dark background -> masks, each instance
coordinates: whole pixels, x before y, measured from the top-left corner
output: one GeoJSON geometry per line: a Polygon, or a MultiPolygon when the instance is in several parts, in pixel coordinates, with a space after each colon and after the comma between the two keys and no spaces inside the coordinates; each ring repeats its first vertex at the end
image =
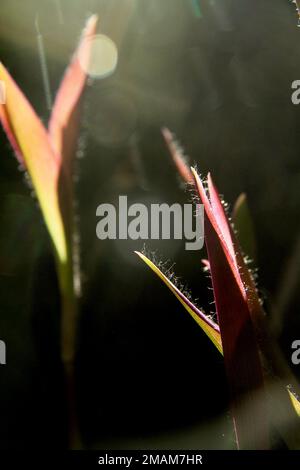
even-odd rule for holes
{"type": "MultiPolygon", "coordinates": [[[[96,81],[87,89],[75,176],[77,191],[83,287],[77,368],[79,410],[84,441],[91,447],[182,447],[226,448],[232,445],[222,359],[199,328],[165,287],[132,252],[142,247],[142,242],[118,241],[99,242],[96,237],[96,207],[103,202],[116,202],[119,194],[127,194],[130,202],[188,202],[189,196],[182,189],[160,133],[161,126],[167,126],[176,133],[187,153],[203,174],[210,170],[218,186],[231,206],[242,191],[247,193],[256,231],[260,288],[270,322],[290,362],[292,340],[299,339],[299,280],[300,242],[299,209],[300,195],[299,126],[300,108],[291,103],[291,83],[300,78],[297,18],[294,6],[288,0],[200,0],[203,18],[198,18],[190,0],[112,0],[108,1],[60,0],[61,14],[56,10],[59,2],[48,0],[0,0],[0,58],[28,97],[45,123],[48,117],[37,46],[36,14],[44,41],[52,94],[56,91],[88,14],[96,11],[100,16],[100,30],[116,41],[119,52],[118,69],[109,79],[96,81]]],[[[59,319],[59,297],[50,243],[36,202],[33,198],[2,131],[0,137],[0,338],[7,344],[7,365],[0,368],[0,448],[65,445],[65,433],[58,337],[59,319]]],[[[148,248],[157,250],[162,259],[176,262],[175,271],[187,284],[206,312],[213,312],[212,295],[200,261],[205,252],[185,252],[183,243],[162,241],[146,243],[148,248]]]]}

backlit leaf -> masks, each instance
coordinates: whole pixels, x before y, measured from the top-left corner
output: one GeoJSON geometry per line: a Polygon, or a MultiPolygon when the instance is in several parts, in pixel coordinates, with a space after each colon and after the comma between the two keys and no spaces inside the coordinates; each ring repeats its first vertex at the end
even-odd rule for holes
{"type": "Polygon", "coordinates": [[[243,449],[262,449],[269,448],[269,430],[268,403],[264,391],[265,387],[259,349],[254,327],[245,294],[245,289],[242,283],[234,256],[234,251],[228,222],[220,202],[218,194],[210,177],[208,182],[209,196],[207,196],[197,173],[193,170],[196,186],[199,190],[200,198],[205,208],[205,237],[216,306],[223,347],[225,367],[230,391],[232,411],[238,448],[243,449]],[[245,399],[253,411],[250,415],[241,405],[245,399]],[[260,395],[260,399],[255,398],[258,391],[260,395]]]}
{"type": "Polygon", "coordinates": [[[190,301],[163,273],[151,260],[140,252],[135,252],[155,273],[167,286],[181,303],[192,317],[198,324],[203,330],[211,340],[218,350],[222,353],[222,346],[219,328],[218,325],[209,318],[196,307],[190,301]]]}
{"type": "Polygon", "coordinates": [[[235,203],[232,214],[232,217],[237,234],[238,238],[244,253],[252,260],[256,260],[256,243],[252,218],[250,213],[246,194],[242,193],[238,198],[235,203]]]}
{"type": "Polygon", "coordinates": [[[194,183],[193,175],[189,166],[187,163],[182,151],[169,129],[163,127],[162,133],[171,155],[179,173],[183,179],[187,183],[194,183]]]}
{"type": "Polygon", "coordinates": [[[12,145],[17,148],[21,154],[39,201],[44,218],[56,250],[58,257],[63,264],[67,259],[67,245],[64,228],[59,205],[58,190],[58,182],[60,170],[59,157],[54,151],[50,143],[47,132],[29,102],[10,75],[4,66],[0,63],[0,80],[4,81],[6,89],[6,103],[0,105],[1,111],[0,117],[5,129],[8,125],[11,132],[7,135],[11,140],[12,145]]]}
{"type": "Polygon", "coordinates": [[[49,123],[49,134],[54,147],[57,153],[64,162],[68,172],[70,168],[71,162],[75,155],[79,122],[81,98],[87,78],[86,72],[90,58],[92,45],[92,39],[96,32],[98,16],[93,14],[88,20],[78,47],[69,66],[66,71],[57,93],[53,107],[49,123]]]}

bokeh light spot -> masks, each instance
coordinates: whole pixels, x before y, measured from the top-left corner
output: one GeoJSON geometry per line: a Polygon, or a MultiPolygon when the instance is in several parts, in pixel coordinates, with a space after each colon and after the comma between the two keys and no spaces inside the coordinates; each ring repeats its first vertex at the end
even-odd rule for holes
{"type": "Polygon", "coordinates": [[[115,70],[117,66],[118,58],[118,52],[117,48],[115,44],[108,36],[101,34],[97,34],[90,40],[92,43],[91,51],[91,55],[88,65],[83,57],[79,56],[79,60],[82,68],[89,76],[93,78],[102,79],[107,77],[111,75],[115,70]]]}

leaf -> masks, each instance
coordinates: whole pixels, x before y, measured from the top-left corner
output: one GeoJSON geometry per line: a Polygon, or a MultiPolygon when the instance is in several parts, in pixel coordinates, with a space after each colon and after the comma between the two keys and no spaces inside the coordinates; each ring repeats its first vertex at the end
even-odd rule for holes
{"type": "MultiPolygon", "coordinates": [[[[281,382],[270,380],[271,389],[270,398],[270,405],[273,422],[281,433],[287,444],[292,448],[297,448],[298,438],[295,434],[294,438],[288,430],[282,428],[281,422],[284,418],[291,426],[294,421],[294,417],[291,412],[293,408],[297,415],[300,416],[300,403],[294,394],[281,382]],[[292,407],[288,407],[287,399],[291,403],[292,407]],[[287,388],[288,395],[284,392],[287,388]]],[[[218,325],[214,323],[212,325],[207,322],[208,318],[194,305],[179,290],[161,271],[151,260],[141,253],[135,252],[163,281],[198,324],[202,328],[221,354],[223,354],[222,343],[218,325]]],[[[244,405],[238,409],[246,412],[250,403],[246,403],[246,409],[244,405]]],[[[209,266],[208,260],[203,260],[205,267],[209,266]]],[[[253,396],[254,403],[256,403],[256,396],[253,396]]],[[[251,399],[250,404],[251,407],[251,399]]]]}
{"type": "MultiPolygon", "coordinates": [[[[265,320],[265,316],[259,300],[256,288],[255,283],[243,257],[238,240],[230,224],[223,208],[217,191],[209,174],[208,178],[209,194],[209,200],[200,180],[198,178],[198,191],[206,210],[206,214],[219,237],[220,244],[221,243],[229,265],[242,294],[247,303],[259,344],[264,355],[264,359],[267,363],[267,377],[269,385],[271,384],[271,408],[272,418],[278,429],[278,424],[284,416],[291,423],[293,422],[294,416],[291,405],[293,405],[294,412],[298,413],[300,407],[299,402],[295,395],[288,390],[289,394],[284,393],[288,382],[298,392],[299,386],[282,356],[281,352],[276,344],[268,333],[265,320]],[[274,400],[272,393],[274,386],[278,390],[277,394],[281,397],[279,401],[274,400]],[[214,205],[215,213],[211,210],[214,205]],[[280,376],[281,380],[277,381],[280,376]]],[[[194,181],[190,181],[190,174],[193,174],[186,164],[182,151],[178,145],[174,140],[173,136],[168,129],[164,129],[163,133],[171,154],[179,172],[184,180],[194,185],[194,181]]],[[[298,437],[293,438],[292,433],[283,430],[279,427],[285,440],[291,448],[297,448],[298,442],[298,437]]],[[[206,270],[211,268],[208,260],[202,260],[206,270]]],[[[242,242],[244,238],[240,236],[242,242]]]]}
{"type": "Polygon", "coordinates": [[[291,402],[295,411],[298,416],[299,418],[300,416],[300,403],[299,401],[293,393],[288,389],[287,389],[289,396],[291,400],[291,402]]]}
{"type": "Polygon", "coordinates": [[[238,449],[264,449],[269,448],[269,430],[268,403],[264,391],[265,386],[258,344],[247,301],[245,297],[245,290],[238,272],[237,263],[233,258],[234,254],[231,236],[226,217],[211,179],[210,177],[208,182],[210,201],[207,197],[199,177],[193,168],[195,184],[205,208],[205,236],[218,318],[222,341],[225,367],[230,391],[232,411],[238,449]],[[253,411],[250,415],[242,406],[243,401],[246,401],[253,411]],[[260,397],[258,401],[256,396],[259,391],[260,397]]]}
{"type": "Polygon", "coordinates": [[[162,272],[151,260],[141,253],[136,251],[135,253],[143,260],[168,287],[185,308],[192,317],[198,324],[203,330],[220,352],[222,353],[222,346],[220,333],[218,325],[209,318],[192,304],[189,300],[162,272]]]}
{"type": "MultiPolygon", "coordinates": [[[[80,124],[80,120],[82,97],[87,78],[88,65],[91,57],[92,47],[98,19],[97,15],[92,15],[88,20],[81,36],[81,40],[65,73],[56,95],[48,126],[50,139],[55,150],[60,159],[61,170],[61,174],[58,186],[60,207],[65,225],[66,235],[69,240],[72,240],[72,235],[76,229],[74,224],[73,209],[73,162],[76,154],[78,134],[80,124]]],[[[73,245],[73,251],[77,247],[73,245]]]]}
{"type": "Polygon", "coordinates": [[[218,204],[216,200],[218,195],[210,176],[210,188],[214,189],[211,194],[209,194],[213,202],[209,199],[201,180],[194,168],[192,170],[194,177],[194,183],[199,195],[201,201],[204,206],[205,213],[216,233],[221,244],[229,265],[232,271],[243,296],[246,300],[246,292],[245,287],[242,281],[235,255],[235,248],[232,239],[232,232],[229,237],[227,232],[231,229],[227,226],[225,230],[224,224],[226,219],[226,216],[224,210],[221,204],[218,204]],[[213,207],[218,209],[215,214],[213,207]]]}
{"type": "Polygon", "coordinates": [[[194,184],[194,180],[193,175],[189,166],[187,163],[182,151],[179,145],[175,140],[172,134],[169,129],[163,127],[162,133],[171,155],[179,173],[185,182],[188,183],[194,184]]]}
{"type": "MultiPolygon", "coordinates": [[[[300,405],[296,397],[288,389],[289,395],[286,394],[286,383],[290,383],[295,390],[298,390],[298,385],[281,355],[281,353],[273,339],[268,332],[267,326],[264,317],[264,313],[260,303],[255,284],[250,272],[246,265],[234,232],[221,205],[216,204],[216,200],[219,196],[210,176],[208,185],[210,201],[215,201],[214,208],[211,212],[208,212],[210,221],[217,222],[213,220],[215,215],[219,218],[219,222],[213,226],[218,227],[223,226],[223,228],[215,231],[218,236],[220,244],[228,262],[228,266],[237,283],[243,285],[245,289],[240,289],[241,295],[245,299],[255,335],[257,347],[261,350],[268,365],[268,374],[266,376],[270,390],[270,408],[272,419],[290,447],[297,448],[299,436],[294,433],[288,432],[277,424],[284,418],[291,424],[296,421],[294,412],[298,413],[300,405]],[[234,254],[237,262],[232,264],[228,256],[229,248],[225,246],[224,227],[225,222],[228,225],[230,236],[227,240],[228,245],[232,243],[234,254]],[[279,381],[277,377],[282,377],[279,381]],[[219,213],[223,210],[223,214],[219,213]]],[[[197,185],[204,199],[206,197],[202,184],[199,178],[195,176],[197,185]]],[[[208,198],[205,202],[208,211],[208,198]]],[[[214,278],[211,270],[212,278],[214,278]]],[[[220,323],[221,333],[222,327],[220,323]]]]}
{"type": "Polygon", "coordinates": [[[4,81],[6,89],[6,103],[0,105],[0,120],[10,142],[20,162],[27,169],[40,204],[43,215],[59,259],[62,264],[67,263],[68,253],[68,241],[71,237],[72,183],[72,171],[71,164],[75,151],[77,134],[79,122],[80,100],[87,77],[85,71],[81,66],[82,61],[87,66],[90,56],[92,44],[91,40],[96,31],[97,16],[93,15],[88,21],[78,48],[69,67],[66,72],[56,97],[50,120],[48,133],[28,101],[3,65],[0,63],[0,80],[4,81]]]}
{"type": "Polygon", "coordinates": [[[249,208],[246,194],[242,193],[237,199],[233,208],[232,217],[237,234],[238,239],[240,243],[244,253],[252,260],[256,261],[256,241],[255,237],[253,221],[250,212],[249,208]]]}
{"type": "Polygon", "coordinates": [[[58,155],[54,151],[51,145],[46,131],[43,125],[28,101],[8,72],[4,66],[0,63],[0,80],[4,81],[6,89],[6,103],[0,106],[1,109],[0,118],[5,129],[10,128],[8,135],[13,146],[16,147],[22,156],[25,164],[30,176],[42,210],[44,218],[57,253],[61,263],[65,263],[67,259],[67,245],[64,228],[59,205],[58,192],[58,181],[60,168],[58,155]]]}
{"type": "Polygon", "coordinates": [[[49,122],[49,134],[52,142],[57,154],[64,160],[65,167],[70,173],[70,166],[76,150],[76,143],[79,124],[81,98],[87,78],[86,70],[88,69],[88,63],[90,59],[93,35],[95,35],[98,19],[97,15],[92,15],[88,20],[84,30],[78,47],[69,66],[66,71],[57,93],[49,122]]]}
{"type": "MultiPolygon", "coordinates": [[[[13,131],[10,125],[8,117],[4,105],[0,103],[0,120],[2,124],[2,126],[10,142],[13,149],[20,164],[24,167],[24,160],[20,149],[18,143],[15,138],[13,131]]],[[[0,65],[1,67],[1,62],[0,65]]]]}
{"type": "Polygon", "coordinates": [[[223,240],[229,252],[234,263],[236,269],[235,250],[227,217],[224,210],[223,206],[216,188],[215,187],[210,174],[209,172],[207,180],[209,198],[211,207],[211,211],[216,221],[223,240]]]}

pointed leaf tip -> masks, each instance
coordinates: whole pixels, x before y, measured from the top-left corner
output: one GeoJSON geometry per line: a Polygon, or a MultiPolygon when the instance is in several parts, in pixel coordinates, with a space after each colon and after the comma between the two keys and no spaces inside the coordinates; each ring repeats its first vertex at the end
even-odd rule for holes
{"type": "Polygon", "coordinates": [[[90,59],[92,44],[91,40],[96,33],[98,15],[94,14],[88,19],[85,27],[83,30],[79,44],[65,73],[57,93],[49,122],[49,134],[52,142],[57,152],[64,161],[66,168],[70,171],[70,167],[76,151],[77,136],[79,125],[81,97],[86,83],[88,66],[90,59]]]}
{"type": "Polygon", "coordinates": [[[171,155],[179,173],[184,181],[187,183],[193,183],[194,179],[190,169],[183,154],[181,149],[180,149],[178,144],[175,140],[173,135],[168,128],[165,127],[161,129],[162,133],[171,155]]]}
{"type": "Polygon", "coordinates": [[[248,203],[247,197],[245,193],[241,193],[235,202],[234,207],[232,213],[232,218],[234,223],[234,227],[237,233],[237,237],[244,253],[246,255],[252,260],[256,260],[256,254],[257,250],[256,245],[256,240],[254,226],[248,203]]]}
{"type": "Polygon", "coordinates": [[[209,318],[202,312],[180,291],[167,277],[148,257],[137,251],[134,251],[166,285],[185,308],[192,317],[198,324],[203,330],[213,343],[222,355],[222,346],[221,337],[220,333],[219,326],[209,318]]]}

